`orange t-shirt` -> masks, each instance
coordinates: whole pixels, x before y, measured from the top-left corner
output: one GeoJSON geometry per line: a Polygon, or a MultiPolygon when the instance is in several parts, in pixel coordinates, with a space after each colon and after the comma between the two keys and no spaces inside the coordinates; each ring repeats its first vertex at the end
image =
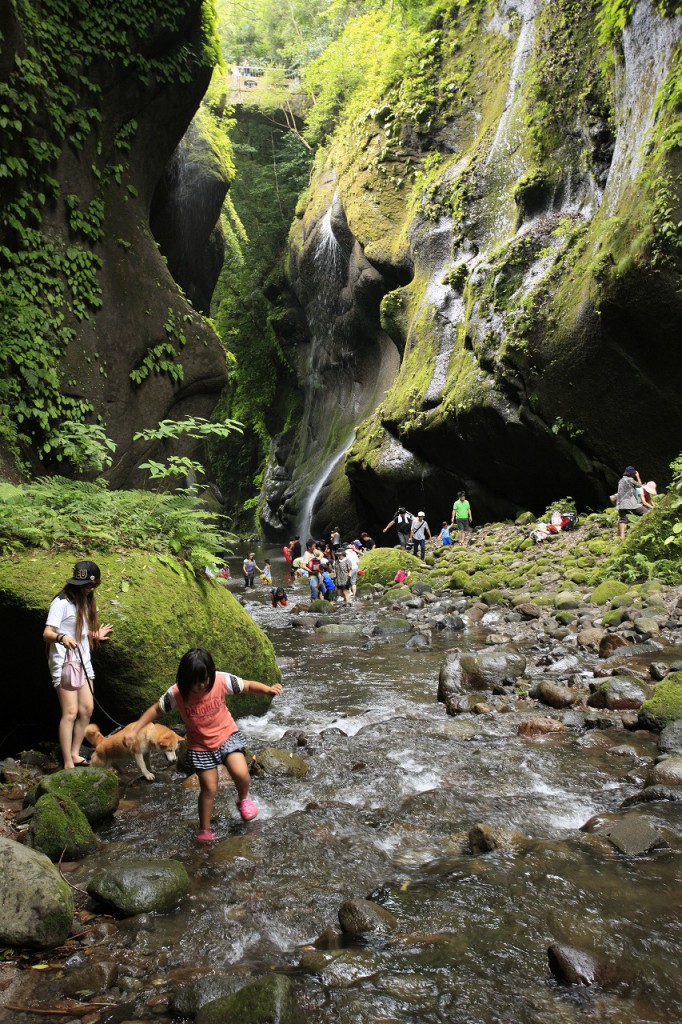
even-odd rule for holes
{"type": "Polygon", "coordinates": [[[243,687],[243,679],[224,672],[216,672],[215,684],[209,691],[199,694],[191,694],[186,701],[180,693],[177,685],[173,685],[164,693],[159,702],[163,711],[167,713],[173,710],[178,710],[186,727],[188,749],[203,751],[217,750],[227,739],[237,731],[237,726],[225,703],[226,694],[241,694],[243,687]]]}

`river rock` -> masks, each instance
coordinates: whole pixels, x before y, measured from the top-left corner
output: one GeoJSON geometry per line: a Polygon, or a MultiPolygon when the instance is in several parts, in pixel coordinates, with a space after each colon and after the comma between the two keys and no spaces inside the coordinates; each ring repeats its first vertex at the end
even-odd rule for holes
{"type": "Polygon", "coordinates": [[[258,765],[269,775],[276,777],[302,778],[308,773],[308,764],[301,756],[284,750],[270,747],[260,751],[257,757],[258,765]]]}
{"type": "Polygon", "coordinates": [[[592,954],[578,948],[557,943],[553,943],[547,950],[550,970],[555,978],[564,984],[588,986],[597,983],[602,983],[608,979],[611,972],[609,967],[592,954]]]}
{"type": "Polygon", "coordinates": [[[448,654],[440,666],[437,700],[442,703],[447,703],[448,699],[454,695],[458,695],[462,693],[462,671],[460,661],[461,654],[459,652],[448,654]]]}
{"type": "Polygon", "coordinates": [[[489,690],[496,684],[514,684],[518,678],[522,676],[526,667],[526,658],[519,653],[508,648],[501,647],[481,650],[476,652],[465,652],[460,655],[461,679],[462,688],[466,690],[489,690]]]}
{"type": "Polygon", "coordinates": [[[620,581],[610,580],[606,580],[597,586],[590,596],[591,603],[600,605],[605,604],[622,595],[628,593],[628,586],[620,581]]]}
{"type": "Polygon", "coordinates": [[[259,979],[253,983],[245,986],[232,994],[210,1002],[201,1007],[195,1019],[197,1024],[230,1024],[240,1022],[247,1024],[301,1024],[303,1018],[298,1008],[292,983],[290,979],[280,974],[259,979]]]}
{"type": "Polygon", "coordinates": [[[565,709],[571,707],[575,702],[577,698],[576,691],[563,685],[546,680],[542,680],[531,690],[531,696],[539,700],[540,702],[556,709],[565,709]]]}
{"type": "Polygon", "coordinates": [[[46,855],[53,861],[58,861],[63,858],[69,861],[79,860],[93,852],[97,846],[96,838],[86,817],[75,802],[66,797],[58,797],[51,794],[45,794],[36,801],[35,812],[31,820],[30,833],[33,847],[46,855]]]}
{"type": "Polygon", "coordinates": [[[669,786],[657,785],[647,786],[638,793],[634,794],[623,801],[621,805],[624,808],[641,803],[661,801],[682,802],[682,788],[669,786]]]}
{"type": "Polygon", "coordinates": [[[149,912],[169,912],[190,890],[190,880],[185,868],[179,861],[168,859],[164,860],[133,860],[110,866],[92,879],[87,886],[88,894],[104,905],[112,907],[124,917],[149,912]]]}
{"type": "Polygon", "coordinates": [[[651,786],[655,785],[676,786],[682,786],[682,754],[674,754],[658,762],[650,768],[646,778],[646,784],[651,786]]]}
{"type": "Polygon", "coordinates": [[[537,619],[541,618],[542,612],[541,608],[537,605],[531,602],[525,602],[515,606],[517,611],[527,620],[537,619]]]}
{"type": "Polygon", "coordinates": [[[97,962],[89,962],[83,965],[66,969],[61,984],[65,996],[75,997],[84,992],[97,994],[105,992],[115,984],[118,976],[118,965],[110,960],[104,960],[97,962]]]}
{"type": "Polygon", "coordinates": [[[14,947],[49,948],[63,944],[72,929],[74,908],[71,890],[47,856],[6,838],[0,836],[0,875],[2,882],[0,889],[0,943],[14,947]]]}
{"type": "Polygon", "coordinates": [[[571,610],[581,607],[584,603],[582,596],[579,593],[570,591],[562,591],[556,595],[554,602],[555,608],[560,611],[571,610]]]}
{"type": "Polygon", "coordinates": [[[675,753],[682,753],[682,718],[665,727],[660,734],[658,741],[658,747],[660,751],[666,753],[670,752],[675,753]]]}
{"type": "Polygon", "coordinates": [[[598,653],[599,657],[604,659],[611,657],[618,648],[631,647],[631,641],[620,634],[616,633],[607,633],[600,642],[598,653]]]}
{"type": "Polygon", "coordinates": [[[644,702],[640,710],[640,721],[644,727],[661,730],[672,723],[682,719],[682,671],[672,672],[663,680],[655,685],[652,697],[644,702]]]}
{"type": "Polygon", "coordinates": [[[57,798],[66,798],[76,803],[91,825],[95,826],[110,817],[118,806],[120,797],[118,777],[115,772],[102,768],[86,767],[72,770],[64,770],[43,777],[37,787],[36,798],[49,794],[57,798]]]}
{"type": "Polygon", "coordinates": [[[659,632],[659,624],[655,618],[649,615],[641,615],[635,622],[634,628],[637,633],[647,638],[659,632]]]}
{"type": "Polygon", "coordinates": [[[467,694],[454,694],[449,697],[446,702],[446,710],[447,714],[453,716],[465,713],[473,712],[479,701],[479,697],[472,693],[467,694]]]}
{"type": "Polygon", "coordinates": [[[382,906],[369,900],[358,898],[352,898],[345,901],[339,909],[338,915],[341,928],[344,933],[350,935],[385,934],[394,931],[398,925],[398,921],[392,913],[382,906]]]}
{"type": "Polygon", "coordinates": [[[475,855],[486,853],[497,849],[508,850],[514,849],[526,839],[523,835],[517,832],[492,825],[478,823],[469,830],[468,839],[470,850],[475,855]]]}
{"type": "Polygon", "coordinates": [[[175,994],[172,1000],[171,1007],[176,1016],[184,1018],[195,1018],[203,1006],[234,994],[240,984],[240,978],[233,975],[211,974],[195,979],[190,983],[181,987],[175,994]]]}
{"type": "Polygon", "coordinates": [[[325,635],[336,636],[357,636],[358,632],[358,626],[351,623],[333,623],[319,622],[316,626],[316,633],[325,635]]]}
{"type": "Polygon", "coordinates": [[[667,843],[656,829],[651,826],[647,819],[634,815],[629,815],[624,818],[609,825],[601,831],[618,850],[627,856],[633,857],[644,855],[654,850],[668,847],[667,843]]]}
{"type": "Polygon", "coordinates": [[[411,637],[405,644],[406,649],[410,650],[429,647],[430,645],[430,637],[421,632],[411,637]]]}
{"type": "Polygon", "coordinates": [[[593,651],[598,651],[602,638],[606,635],[603,629],[595,627],[590,627],[580,631],[577,636],[577,644],[582,648],[593,651]]]}
{"type": "Polygon", "coordinates": [[[517,729],[517,734],[526,738],[534,738],[550,734],[561,733],[566,733],[566,728],[561,721],[551,718],[543,718],[535,717],[520,723],[517,729]]]}
{"type": "Polygon", "coordinates": [[[590,683],[591,693],[587,701],[590,707],[612,710],[638,710],[651,693],[651,688],[638,680],[625,676],[613,676],[599,683],[590,683]]]}

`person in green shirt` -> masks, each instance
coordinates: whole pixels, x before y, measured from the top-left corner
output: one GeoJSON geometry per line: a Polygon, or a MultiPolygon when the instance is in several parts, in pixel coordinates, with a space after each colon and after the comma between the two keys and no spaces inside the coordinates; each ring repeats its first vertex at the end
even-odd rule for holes
{"type": "Polygon", "coordinates": [[[466,545],[467,541],[466,533],[471,529],[472,516],[470,503],[466,498],[465,490],[458,492],[458,499],[453,505],[451,526],[456,524],[458,531],[458,543],[466,545]]]}

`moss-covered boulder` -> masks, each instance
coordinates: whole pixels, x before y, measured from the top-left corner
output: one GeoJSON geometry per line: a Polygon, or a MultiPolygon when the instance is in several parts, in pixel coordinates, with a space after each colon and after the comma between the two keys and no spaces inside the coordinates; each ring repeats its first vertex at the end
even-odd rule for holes
{"type": "Polygon", "coordinates": [[[100,903],[113,909],[124,917],[150,912],[167,912],[173,909],[190,890],[190,880],[186,870],[179,861],[169,859],[147,861],[133,860],[110,866],[90,880],[87,887],[88,894],[100,903]]]}
{"type": "Polygon", "coordinates": [[[375,548],[362,556],[361,563],[361,568],[365,574],[365,580],[371,584],[378,583],[386,586],[393,581],[398,570],[403,569],[411,572],[423,570],[423,563],[412,554],[401,549],[375,548]]]}
{"type": "Polygon", "coordinates": [[[73,921],[74,906],[71,890],[47,856],[4,837],[0,837],[0,875],[2,882],[0,889],[0,943],[16,947],[49,948],[61,945],[69,935],[73,921]]]}
{"type": "Polygon", "coordinates": [[[642,704],[639,713],[640,722],[646,727],[657,730],[661,730],[673,722],[682,719],[682,672],[678,671],[669,674],[665,679],[655,685],[653,696],[642,704]]]}
{"type": "MultiPolygon", "coordinates": [[[[93,555],[103,576],[96,595],[100,621],[114,624],[110,639],[99,646],[93,655],[98,700],[110,715],[124,723],[133,719],[155,701],[174,680],[180,657],[190,648],[201,645],[211,652],[218,668],[271,685],[281,680],[271,643],[229,591],[209,579],[199,580],[185,567],[143,552],[93,555]]],[[[66,553],[58,558],[45,551],[30,551],[22,555],[0,559],[0,607],[5,625],[14,642],[7,650],[6,674],[23,681],[21,688],[9,688],[4,709],[6,725],[25,720],[25,707],[32,706],[36,728],[57,729],[58,701],[46,699],[50,684],[43,645],[36,641],[42,630],[51,600],[59,592],[81,552],[66,553]]],[[[229,700],[232,711],[236,714],[262,712],[270,705],[267,697],[246,694],[229,700]]]]}
{"type": "Polygon", "coordinates": [[[76,803],[68,798],[45,794],[37,800],[34,814],[31,820],[30,834],[33,847],[46,855],[54,862],[63,858],[68,861],[81,859],[96,850],[96,839],[87,819],[76,803]]]}
{"type": "Polygon", "coordinates": [[[638,710],[651,694],[651,687],[637,679],[625,676],[614,676],[591,686],[592,692],[588,700],[588,706],[596,708],[604,708],[610,710],[638,710]]]}
{"type": "Polygon", "coordinates": [[[106,769],[94,767],[87,767],[57,772],[43,777],[37,787],[36,796],[38,801],[43,795],[49,795],[59,800],[64,799],[75,803],[92,827],[97,825],[112,815],[118,806],[120,795],[118,777],[115,772],[106,769]]]}
{"type": "Polygon", "coordinates": [[[627,585],[619,581],[613,580],[605,580],[595,588],[590,597],[591,603],[600,605],[605,604],[621,594],[627,593],[628,589],[627,585]]]}
{"type": "Polygon", "coordinates": [[[464,593],[470,596],[479,596],[485,592],[495,590],[495,581],[492,576],[482,571],[475,571],[463,588],[464,593]]]}
{"type": "Polygon", "coordinates": [[[228,1024],[240,1022],[251,1024],[301,1024],[302,1018],[298,1008],[292,983],[289,978],[277,975],[261,979],[240,989],[239,991],[204,1005],[199,1011],[196,1017],[196,1024],[228,1024]]]}

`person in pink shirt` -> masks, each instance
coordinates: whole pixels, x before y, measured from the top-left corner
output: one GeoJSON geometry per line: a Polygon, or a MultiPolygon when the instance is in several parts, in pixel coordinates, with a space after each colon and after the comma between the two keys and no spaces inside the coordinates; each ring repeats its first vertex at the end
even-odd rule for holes
{"type": "Polygon", "coordinates": [[[245,756],[246,743],[225,703],[226,694],[253,692],[277,696],[283,691],[280,683],[271,687],[259,682],[246,680],[225,672],[217,672],[211,654],[203,648],[194,648],[183,655],[178,667],[175,684],[168,689],[157,702],[145,711],[123,740],[129,748],[139,730],[165,714],[177,709],[185,725],[187,737],[187,761],[197,773],[200,787],[198,802],[199,828],[196,839],[204,844],[217,838],[211,828],[211,817],[219,782],[218,767],[224,763],[237,789],[237,808],[243,820],[250,820],[258,815],[258,808],[249,797],[250,775],[245,756]]]}

